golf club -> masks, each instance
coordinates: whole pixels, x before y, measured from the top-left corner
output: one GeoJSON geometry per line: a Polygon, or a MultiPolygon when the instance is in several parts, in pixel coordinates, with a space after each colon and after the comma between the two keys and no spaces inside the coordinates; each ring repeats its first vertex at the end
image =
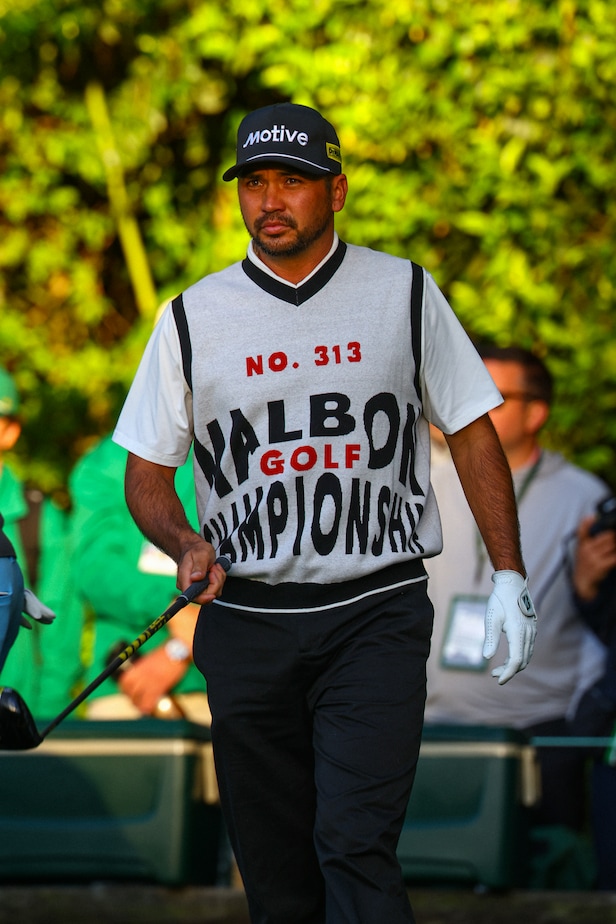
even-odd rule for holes
{"type": "MultiPolygon", "coordinates": [[[[209,577],[193,583],[181,594],[177,597],[165,612],[158,617],[131,643],[124,648],[88,686],[40,733],[37,728],[33,717],[26,703],[17,691],[9,687],[0,687],[0,750],[24,750],[36,748],[50,732],[125,662],[150,638],[157,632],[178,612],[191,602],[208,586],[209,577]]],[[[215,560],[227,573],[231,566],[229,559],[223,556],[215,560]]]]}

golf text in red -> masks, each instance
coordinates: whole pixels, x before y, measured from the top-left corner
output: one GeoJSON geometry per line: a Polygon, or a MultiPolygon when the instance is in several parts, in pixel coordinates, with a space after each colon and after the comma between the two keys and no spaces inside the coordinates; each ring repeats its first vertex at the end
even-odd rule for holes
{"type": "Polygon", "coordinates": [[[283,473],[287,465],[292,469],[299,472],[308,471],[319,465],[325,470],[342,467],[348,469],[353,468],[354,464],[359,461],[361,448],[360,444],[346,444],[342,449],[342,456],[340,460],[334,458],[334,448],[332,444],[324,444],[322,455],[312,445],[305,445],[295,448],[288,457],[282,451],[273,449],[266,451],[261,457],[260,466],[263,473],[267,475],[277,475],[283,473]]]}

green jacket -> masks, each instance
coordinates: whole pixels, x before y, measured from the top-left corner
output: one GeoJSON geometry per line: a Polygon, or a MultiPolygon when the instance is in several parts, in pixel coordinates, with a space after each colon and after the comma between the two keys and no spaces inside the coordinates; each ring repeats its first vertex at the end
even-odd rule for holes
{"type": "Polygon", "coordinates": [[[40,549],[38,563],[37,594],[44,603],[56,612],[56,619],[51,625],[41,627],[38,636],[39,669],[31,709],[37,717],[52,718],[61,712],[85,685],[84,642],[84,603],[74,584],[72,568],[72,553],[71,514],[46,498],[42,506],[39,529],[40,549]]]}
{"type": "Polygon", "coordinates": [[[0,478],[0,506],[5,522],[4,531],[12,543],[27,586],[57,614],[52,625],[40,625],[33,619],[29,619],[32,629],[21,628],[2,671],[0,684],[17,688],[35,717],[52,718],[64,708],[83,684],[83,665],[81,661],[81,641],[83,622],[83,604],[72,585],[70,572],[69,521],[67,514],[47,498],[42,501],[38,526],[38,541],[37,584],[33,586],[22,541],[21,524],[29,511],[22,485],[10,469],[4,464],[0,478]]]}
{"type": "MultiPolygon", "coordinates": [[[[177,594],[175,566],[144,539],[129,513],[124,496],[124,477],[127,452],[107,437],[77,463],[70,478],[70,487],[73,506],[71,528],[71,567],[73,586],[93,615],[94,638],[92,648],[92,660],[88,670],[88,683],[104,669],[110,650],[121,641],[129,643],[166,609],[177,594]]],[[[176,474],[176,489],[193,527],[198,528],[191,456],[186,464],[176,474]]],[[[174,692],[205,691],[205,680],[192,663],[174,692]]],[[[166,626],[147,643],[144,654],[168,640],[169,634],[166,626]]],[[[107,695],[115,690],[114,680],[108,678],[92,696],[107,695]]]]}

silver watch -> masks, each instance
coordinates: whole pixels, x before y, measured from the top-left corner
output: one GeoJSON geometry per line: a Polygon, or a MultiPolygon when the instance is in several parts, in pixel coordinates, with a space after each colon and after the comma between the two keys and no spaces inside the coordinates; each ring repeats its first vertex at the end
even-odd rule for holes
{"type": "Polygon", "coordinates": [[[171,638],[165,643],[164,648],[166,654],[171,661],[177,662],[189,660],[191,653],[189,648],[180,638],[171,638]]]}

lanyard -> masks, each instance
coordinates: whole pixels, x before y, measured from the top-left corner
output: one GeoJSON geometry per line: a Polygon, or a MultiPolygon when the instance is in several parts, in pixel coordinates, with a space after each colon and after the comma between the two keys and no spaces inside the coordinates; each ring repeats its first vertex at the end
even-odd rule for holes
{"type": "MultiPolygon", "coordinates": [[[[516,504],[519,509],[523,499],[537,474],[543,459],[543,454],[541,451],[529,469],[515,494],[516,504]]],[[[475,523],[475,542],[476,564],[474,583],[478,585],[481,579],[485,565],[488,560],[488,555],[479,530],[475,523]]]]}

